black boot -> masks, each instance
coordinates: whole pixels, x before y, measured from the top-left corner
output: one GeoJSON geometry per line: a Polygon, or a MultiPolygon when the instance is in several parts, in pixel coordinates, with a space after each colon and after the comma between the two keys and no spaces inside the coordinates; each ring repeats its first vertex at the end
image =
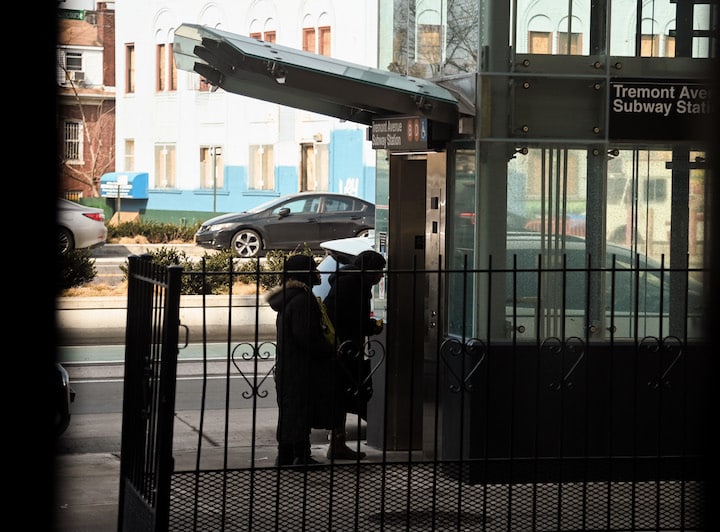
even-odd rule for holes
{"type": "Polygon", "coordinates": [[[314,459],[313,459],[311,455],[310,445],[309,441],[295,446],[295,455],[293,465],[316,465],[321,463],[314,459]]]}
{"type": "Polygon", "coordinates": [[[275,461],[275,467],[293,465],[294,459],[294,450],[292,445],[286,444],[279,444],[278,447],[278,454],[275,461]]]}
{"type": "Polygon", "coordinates": [[[367,455],[363,452],[356,452],[346,445],[346,436],[345,432],[337,432],[333,431],[330,436],[330,443],[327,452],[327,458],[331,460],[361,460],[367,455]]]}

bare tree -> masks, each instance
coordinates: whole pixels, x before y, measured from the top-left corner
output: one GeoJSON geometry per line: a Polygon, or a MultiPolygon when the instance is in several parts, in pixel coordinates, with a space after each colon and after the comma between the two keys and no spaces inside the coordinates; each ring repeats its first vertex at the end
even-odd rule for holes
{"type": "Polygon", "coordinates": [[[64,73],[72,93],[66,97],[73,103],[60,103],[68,110],[61,116],[81,121],[82,129],[82,156],[83,164],[78,164],[76,159],[70,158],[67,150],[64,127],[60,128],[60,150],[58,150],[58,163],[60,175],[90,188],[94,197],[100,197],[100,179],[104,173],[115,167],[115,102],[102,97],[102,91],[96,90],[86,93],[79,89],[79,83],[71,79],[65,66],[60,62],[60,67],[64,73]]]}
{"type": "Polygon", "coordinates": [[[467,0],[449,0],[448,5],[446,55],[443,70],[446,75],[476,71],[478,63],[480,15],[477,1],[467,0]]]}
{"type": "Polygon", "coordinates": [[[410,76],[424,78],[447,75],[476,72],[478,56],[479,27],[480,19],[477,0],[447,0],[446,13],[441,17],[445,21],[441,27],[425,26],[429,33],[423,36],[422,25],[418,25],[416,2],[396,0],[393,6],[393,61],[386,67],[390,71],[410,76]]]}

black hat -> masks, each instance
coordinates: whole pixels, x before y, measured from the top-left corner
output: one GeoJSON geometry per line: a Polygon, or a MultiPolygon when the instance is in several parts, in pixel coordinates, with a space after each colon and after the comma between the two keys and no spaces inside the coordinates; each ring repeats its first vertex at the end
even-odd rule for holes
{"type": "Polygon", "coordinates": [[[313,270],[317,270],[317,266],[313,257],[301,254],[296,254],[288,257],[285,262],[285,271],[303,271],[308,272],[313,270]]]}
{"type": "Polygon", "coordinates": [[[382,270],[386,264],[385,258],[379,253],[373,250],[366,250],[361,253],[355,258],[354,263],[358,268],[365,270],[382,270]]]}
{"type": "Polygon", "coordinates": [[[285,270],[287,272],[287,279],[293,279],[304,283],[310,286],[320,284],[319,274],[314,274],[309,272],[317,272],[317,266],[313,257],[307,255],[297,254],[287,258],[285,262],[285,270]]]}

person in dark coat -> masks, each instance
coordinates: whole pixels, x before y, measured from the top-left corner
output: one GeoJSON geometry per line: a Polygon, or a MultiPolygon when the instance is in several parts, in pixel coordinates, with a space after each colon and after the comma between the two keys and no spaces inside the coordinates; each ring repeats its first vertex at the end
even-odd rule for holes
{"type": "Polygon", "coordinates": [[[330,436],[330,443],[327,454],[327,459],[363,459],[366,453],[354,451],[347,446],[345,426],[347,413],[355,413],[365,420],[367,416],[367,403],[372,393],[372,385],[369,373],[369,362],[366,358],[365,347],[368,336],[379,334],[383,328],[381,323],[372,317],[372,287],[381,281],[386,263],[384,256],[375,251],[369,250],[361,253],[351,262],[329,277],[330,290],[324,301],[330,319],[334,325],[338,347],[338,359],[334,380],[339,407],[330,436]]]}
{"type": "Polygon", "coordinates": [[[332,396],[330,368],[335,356],[335,348],[324,336],[320,303],[312,291],[312,286],[320,283],[320,276],[313,258],[306,255],[293,255],[286,260],[283,274],[284,282],[266,296],[269,306],[278,313],[276,320],[277,339],[276,362],[274,374],[278,408],[278,420],[276,434],[278,449],[277,466],[291,465],[318,464],[311,456],[310,443],[311,428],[331,428],[331,415],[329,411],[332,396]]]}

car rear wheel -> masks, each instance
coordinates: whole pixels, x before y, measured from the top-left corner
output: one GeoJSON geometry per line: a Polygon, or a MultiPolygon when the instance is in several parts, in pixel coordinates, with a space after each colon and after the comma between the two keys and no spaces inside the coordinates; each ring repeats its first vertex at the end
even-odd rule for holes
{"type": "Polygon", "coordinates": [[[262,249],[262,238],[257,232],[249,229],[243,229],[234,235],[231,242],[231,247],[234,254],[241,258],[253,258],[257,256],[262,249]]]}
{"type": "Polygon", "coordinates": [[[64,228],[58,228],[58,250],[60,254],[66,254],[74,249],[74,240],[72,235],[68,229],[64,228]]]}

